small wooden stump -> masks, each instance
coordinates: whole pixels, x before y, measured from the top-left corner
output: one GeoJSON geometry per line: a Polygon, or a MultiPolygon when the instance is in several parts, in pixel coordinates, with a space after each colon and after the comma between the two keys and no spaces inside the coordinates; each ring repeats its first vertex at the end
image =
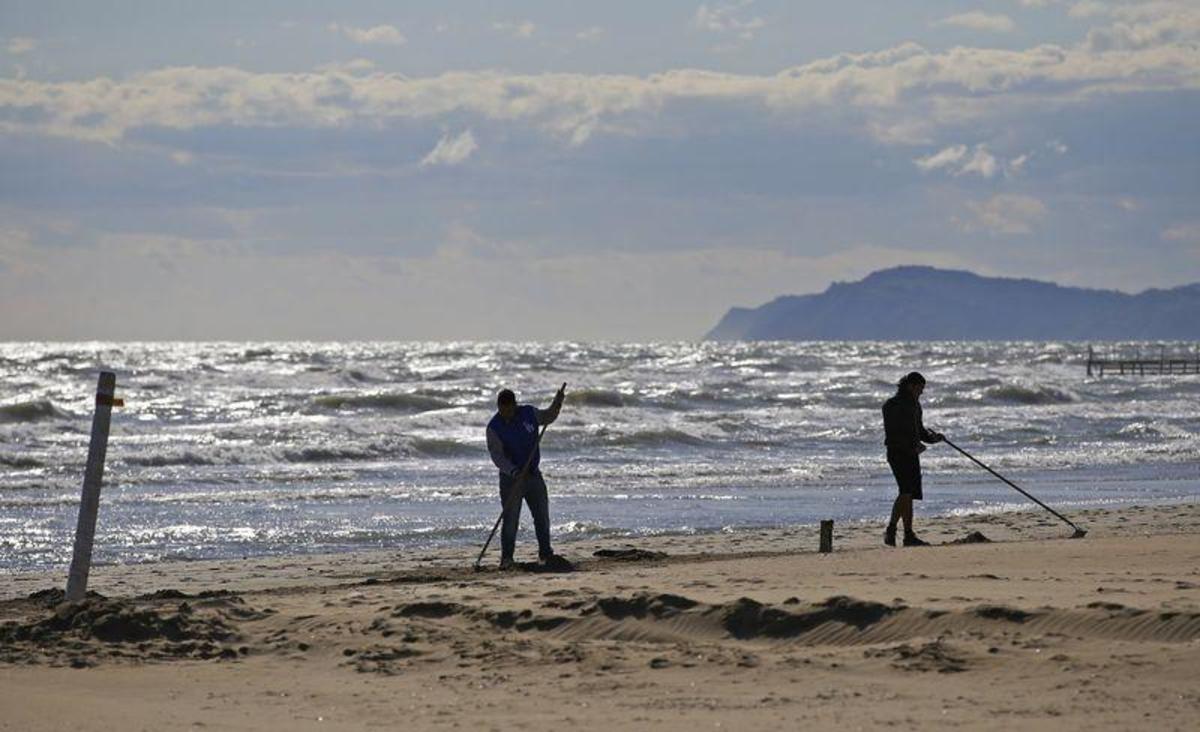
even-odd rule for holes
{"type": "Polygon", "coordinates": [[[824,520],[820,522],[820,538],[819,553],[831,553],[833,549],[833,520],[824,520]]]}

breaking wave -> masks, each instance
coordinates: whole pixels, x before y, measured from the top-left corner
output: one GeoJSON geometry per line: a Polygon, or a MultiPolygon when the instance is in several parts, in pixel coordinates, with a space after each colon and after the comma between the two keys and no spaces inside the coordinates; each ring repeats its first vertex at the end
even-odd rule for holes
{"type": "Polygon", "coordinates": [[[1069,390],[1048,386],[1036,386],[1032,387],[1012,384],[1008,384],[988,388],[983,393],[984,399],[989,401],[1012,404],[1033,405],[1067,404],[1079,401],[1079,396],[1069,390]]]}
{"type": "Polygon", "coordinates": [[[636,398],[614,391],[599,389],[581,389],[567,393],[566,401],[567,405],[598,407],[624,407],[636,403],[636,398]]]}
{"type": "Polygon", "coordinates": [[[67,414],[59,409],[49,400],[43,399],[4,405],[0,405],[0,423],[25,423],[66,418],[67,414]]]}
{"type": "Polygon", "coordinates": [[[374,409],[414,413],[448,408],[454,405],[444,400],[420,394],[395,392],[368,394],[334,394],[315,397],[312,401],[313,405],[321,409],[336,410],[374,409]]]}
{"type": "Polygon", "coordinates": [[[634,447],[638,446],[655,447],[668,447],[673,445],[694,446],[702,446],[709,443],[703,438],[675,428],[664,427],[655,429],[639,430],[610,436],[604,441],[608,444],[613,445],[634,447]]]}

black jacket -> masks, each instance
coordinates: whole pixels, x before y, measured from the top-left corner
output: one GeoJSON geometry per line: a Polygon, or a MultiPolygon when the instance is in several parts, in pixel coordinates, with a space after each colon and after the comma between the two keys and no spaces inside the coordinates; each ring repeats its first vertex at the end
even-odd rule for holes
{"type": "Polygon", "coordinates": [[[922,416],[922,409],[917,399],[907,390],[899,390],[897,394],[885,402],[882,409],[883,413],[885,434],[885,443],[889,455],[910,457],[918,455],[920,451],[919,444],[923,442],[933,444],[936,440],[935,435],[923,427],[922,416]]]}

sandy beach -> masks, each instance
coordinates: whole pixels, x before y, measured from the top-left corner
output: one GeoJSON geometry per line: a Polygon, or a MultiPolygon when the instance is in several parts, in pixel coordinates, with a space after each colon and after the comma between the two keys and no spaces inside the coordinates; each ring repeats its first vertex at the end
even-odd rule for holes
{"type": "Polygon", "coordinates": [[[664,536],[629,545],[579,542],[560,546],[579,566],[574,573],[472,571],[467,551],[405,557],[392,552],[96,567],[90,588],[102,595],[79,607],[55,606],[59,576],[31,573],[0,576],[0,730],[106,729],[550,729],[849,728],[1194,729],[1200,703],[1200,504],[1186,504],[1075,512],[1088,538],[1069,541],[1069,530],[1040,511],[932,519],[924,524],[928,538],[944,545],[923,549],[890,549],[878,544],[878,525],[838,526],[834,554],[818,555],[815,527],[700,536],[664,536]],[[990,542],[951,544],[978,531],[990,542]],[[625,556],[594,558],[593,552],[630,550],[625,556]]]}

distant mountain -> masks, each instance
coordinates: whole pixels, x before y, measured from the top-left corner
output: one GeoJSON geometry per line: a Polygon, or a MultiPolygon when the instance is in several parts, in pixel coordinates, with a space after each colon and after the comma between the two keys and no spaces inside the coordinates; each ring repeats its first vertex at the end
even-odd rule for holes
{"type": "Polygon", "coordinates": [[[758,308],[732,308],[706,336],[710,340],[1188,340],[1200,339],[1200,283],[1166,290],[1150,289],[1134,296],[1116,291],[1068,287],[1028,279],[990,278],[967,272],[919,266],[903,266],[876,272],[857,282],[832,284],[824,293],[779,297],[758,308]]]}

